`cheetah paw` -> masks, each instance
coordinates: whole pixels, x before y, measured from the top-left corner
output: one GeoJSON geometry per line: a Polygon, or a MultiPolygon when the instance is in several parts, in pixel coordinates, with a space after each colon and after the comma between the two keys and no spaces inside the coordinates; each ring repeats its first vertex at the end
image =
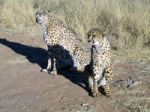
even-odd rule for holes
{"type": "Polygon", "coordinates": [[[56,75],[57,73],[57,71],[48,71],[48,74],[51,74],[56,75]]]}
{"type": "Polygon", "coordinates": [[[42,69],[41,72],[48,72],[48,70],[46,69],[42,69]]]}
{"type": "Polygon", "coordinates": [[[98,93],[93,93],[93,97],[97,97],[98,95],[98,93]]]}

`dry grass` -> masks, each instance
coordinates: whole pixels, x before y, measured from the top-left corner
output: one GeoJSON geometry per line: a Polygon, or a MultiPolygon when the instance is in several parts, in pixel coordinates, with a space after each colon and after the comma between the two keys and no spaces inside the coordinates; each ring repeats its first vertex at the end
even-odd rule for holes
{"type": "Polygon", "coordinates": [[[91,28],[96,27],[97,27],[103,30],[107,34],[109,34],[111,42],[116,44],[117,42],[117,46],[118,50],[131,49],[138,52],[135,53],[138,54],[140,50],[144,48],[150,46],[150,16],[149,12],[150,8],[150,4],[149,0],[6,0],[4,2],[2,5],[0,17],[0,25],[9,28],[27,28],[30,26],[34,26],[35,22],[34,15],[35,11],[39,9],[49,10],[57,15],[62,18],[62,19],[67,25],[68,26],[75,30],[75,31],[84,41],[86,32],[88,32],[91,28]]]}
{"type": "MultiPolygon", "coordinates": [[[[125,111],[123,112],[150,112],[150,101],[149,90],[149,86],[148,86],[141,84],[141,85],[139,84],[138,86],[131,89],[132,88],[128,89],[130,88],[118,88],[116,91],[115,89],[115,93],[114,96],[118,98],[114,100],[114,98],[111,102],[112,104],[116,102],[117,102],[116,106],[116,110],[120,108],[124,109],[125,111]],[[117,90],[119,89],[119,91],[117,90]]],[[[144,78],[143,76],[142,78],[144,78]]]]}
{"type": "Polygon", "coordinates": [[[133,91],[131,92],[133,93],[126,93],[127,96],[123,102],[122,101],[123,105],[125,105],[130,111],[131,112],[150,112],[150,104],[149,106],[150,102],[150,97],[147,97],[143,94],[145,94],[145,92],[137,91],[139,92],[133,91]]]}
{"type": "Polygon", "coordinates": [[[20,29],[18,28],[22,28],[28,26],[33,25],[34,21],[34,13],[32,0],[5,0],[3,3],[2,7],[0,11],[1,11],[0,18],[0,23],[1,25],[6,27],[9,28],[14,27],[20,29]]]}

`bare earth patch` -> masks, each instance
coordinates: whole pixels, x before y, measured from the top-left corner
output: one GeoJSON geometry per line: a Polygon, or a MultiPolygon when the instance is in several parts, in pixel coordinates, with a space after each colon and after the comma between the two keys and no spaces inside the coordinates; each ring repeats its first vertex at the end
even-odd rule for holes
{"type": "Polygon", "coordinates": [[[101,93],[98,98],[94,98],[89,95],[86,89],[82,83],[82,79],[78,78],[81,74],[71,73],[66,72],[62,73],[64,75],[59,74],[54,76],[49,74],[40,72],[41,69],[46,66],[47,62],[47,58],[46,47],[39,32],[34,34],[26,33],[15,33],[13,34],[0,34],[0,97],[0,112],[150,112],[150,64],[142,61],[128,61],[119,59],[115,57],[113,62],[114,68],[114,77],[111,83],[112,93],[112,97],[108,98],[101,93]]]}

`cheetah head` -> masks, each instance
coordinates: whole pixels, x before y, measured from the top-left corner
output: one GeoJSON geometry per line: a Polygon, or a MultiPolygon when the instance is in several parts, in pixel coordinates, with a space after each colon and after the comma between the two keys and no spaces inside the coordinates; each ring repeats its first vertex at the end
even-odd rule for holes
{"type": "Polygon", "coordinates": [[[37,11],[35,15],[36,19],[36,22],[41,25],[46,25],[48,22],[48,16],[46,12],[42,11],[37,11]]]}
{"type": "Polygon", "coordinates": [[[91,30],[88,32],[88,34],[87,39],[90,44],[91,45],[95,47],[99,46],[99,47],[103,45],[104,35],[102,31],[99,29],[95,28],[91,30]]]}

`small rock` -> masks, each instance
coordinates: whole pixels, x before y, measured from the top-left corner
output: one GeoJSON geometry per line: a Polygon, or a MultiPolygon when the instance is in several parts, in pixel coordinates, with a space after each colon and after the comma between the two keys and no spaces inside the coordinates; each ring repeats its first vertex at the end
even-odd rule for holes
{"type": "Polygon", "coordinates": [[[89,106],[89,104],[88,103],[84,103],[80,105],[84,107],[85,106],[89,106]]]}
{"type": "Polygon", "coordinates": [[[63,97],[62,95],[61,99],[65,99],[67,97],[63,97]]]}

